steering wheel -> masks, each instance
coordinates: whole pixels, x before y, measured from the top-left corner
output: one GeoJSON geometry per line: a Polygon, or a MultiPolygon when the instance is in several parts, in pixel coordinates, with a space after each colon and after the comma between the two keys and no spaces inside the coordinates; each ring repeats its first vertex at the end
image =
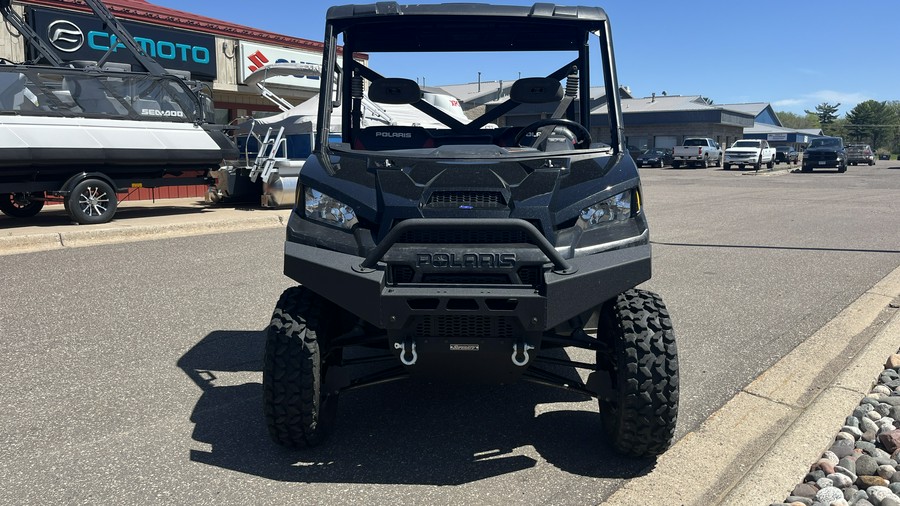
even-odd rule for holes
{"type": "MultiPolygon", "coordinates": [[[[527,133],[537,130],[545,126],[552,125],[556,125],[575,130],[581,140],[574,145],[577,147],[588,147],[592,142],[592,137],[589,131],[581,124],[571,120],[560,118],[549,118],[534,122],[521,129],[514,138],[514,145],[521,146],[521,141],[527,133]]],[[[533,147],[537,148],[546,141],[549,135],[545,135],[543,139],[539,139],[533,147]]]]}

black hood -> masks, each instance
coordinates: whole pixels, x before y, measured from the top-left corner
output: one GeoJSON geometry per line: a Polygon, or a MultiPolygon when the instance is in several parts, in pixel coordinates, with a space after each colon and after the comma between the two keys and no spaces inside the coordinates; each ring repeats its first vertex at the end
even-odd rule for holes
{"type": "Polygon", "coordinates": [[[354,208],[361,221],[368,223],[380,238],[394,221],[412,218],[455,218],[480,217],[524,219],[533,223],[546,234],[575,219],[582,209],[639,184],[637,170],[629,158],[618,155],[603,156],[575,154],[565,157],[548,155],[501,159],[467,158],[459,159],[410,157],[381,153],[346,153],[332,151],[328,161],[322,155],[314,155],[306,162],[300,176],[301,184],[314,188],[354,208]]]}

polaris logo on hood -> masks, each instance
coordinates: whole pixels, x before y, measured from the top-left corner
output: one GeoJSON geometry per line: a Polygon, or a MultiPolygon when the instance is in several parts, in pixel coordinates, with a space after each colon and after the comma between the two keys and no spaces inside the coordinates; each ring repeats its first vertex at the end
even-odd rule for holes
{"type": "Polygon", "coordinates": [[[377,131],[375,133],[375,137],[396,138],[403,138],[408,139],[412,138],[412,133],[406,132],[387,132],[377,131]]]}
{"type": "Polygon", "coordinates": [[[511,253],[418,253],[416,257],[416,268],[447,269],[508,269],[516,267],[516,253],[511,253]]]}

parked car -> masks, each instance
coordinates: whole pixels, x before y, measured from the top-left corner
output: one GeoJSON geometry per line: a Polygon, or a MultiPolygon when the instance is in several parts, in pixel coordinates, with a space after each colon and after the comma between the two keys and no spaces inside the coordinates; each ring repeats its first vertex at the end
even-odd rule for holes
{"type": "Polygon", "coordinates": [[[842,173],[846,172],[847,162],[846,151],[841,137],[819,137],[811,140],[810,144],[804,153],[802,163],[802,172],[810,172],[815,168],[825,168],[830,167],[837,168],[838,172],[842,173]]]}
{"type": "Polygon", "coordinates": [[[789,164],[793,164],[799,162],[799,153],[796,149],[791,146],[776,146],[776,152],[775,163],[778,164],[784,162],[789,164]]]}
{"type": "Polygon", "coordinates": [[[874,152],[869,145],[863,144],[850,144],[846,146],[847,163],[850,165],[857,165],[861,163],[869,165],[874,165],[875,161],[875,157],[874,152]]]}
{"type": "Polygon", "coordinates": [[[653,166],[661,168],[666,165],[671,165],[673,158],[673,153],[671,148],[656,148],[646,150],[637,157],[636,161],[637,167],[649,166],[653,166]]]}

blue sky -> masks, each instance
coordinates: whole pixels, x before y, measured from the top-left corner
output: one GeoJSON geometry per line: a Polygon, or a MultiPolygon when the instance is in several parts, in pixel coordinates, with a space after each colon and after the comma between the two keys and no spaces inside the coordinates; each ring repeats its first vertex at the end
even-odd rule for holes
{"type": "MultiPolygon", "coordinates": [[[[576,1],[557,1],[561,4],[602,5],[611,19],[620,84],[629,86],[636,98],[666,91],[669,95],[704,95],[717,103],[770,102],[775,110],[801,113],[823,102],[840,103],[841,116],[864,100],[900,100],[900,42],[895,35],[900,31],[900,2],[889,0],[838,1],[758,0],[752,2],[632,0],[576,1]]],[[[301,0],[149,0],[155,4],[296,37],[322,41],[325,12],[329,6],[356,2],[301,0]]],[[[515,79],[517,69],[500,63],[484,71],[483,80],[515,79]]],[[[495,0],[489,3],[526,5],[534,2],[495,0]]],[[[434,0],[415,0],[400,3],[439,3],[434,0]]]]}

